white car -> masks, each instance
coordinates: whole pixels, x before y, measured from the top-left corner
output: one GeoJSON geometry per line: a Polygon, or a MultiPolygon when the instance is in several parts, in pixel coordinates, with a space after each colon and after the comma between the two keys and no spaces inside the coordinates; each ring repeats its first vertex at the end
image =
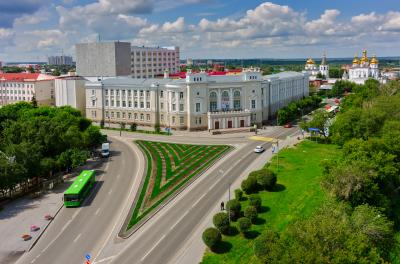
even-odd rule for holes
{"type": "Polygon", "coordinates": [[[265,151],[265,149],[261,146],[257,146],[254,150],[255,153],[261,153],[265,151]]]}

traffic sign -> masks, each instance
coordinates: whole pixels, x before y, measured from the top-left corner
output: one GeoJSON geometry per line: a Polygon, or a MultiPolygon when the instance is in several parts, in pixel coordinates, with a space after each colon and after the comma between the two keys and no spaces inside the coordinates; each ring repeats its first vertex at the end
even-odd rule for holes
{"type": "Polygon", "coordinates": [[[318,128],[308,128],[309,131],[313,131],[318,132],[321,130],[318,128]]]}
{"type": "Polygon", "coordinates": [[[91,259],[91,255],[90,254],[86,254],[85,257],[88,261],[91,259]]]}

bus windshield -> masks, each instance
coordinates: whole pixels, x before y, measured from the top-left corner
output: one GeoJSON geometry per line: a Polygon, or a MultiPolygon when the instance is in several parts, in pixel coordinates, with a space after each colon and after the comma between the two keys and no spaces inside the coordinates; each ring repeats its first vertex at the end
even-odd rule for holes
{"type": "Polygon", "coordinates": [[[67,201],[73,202],[78,201],[79,201],[79,195],[65,194],[64,196],[64,200],[67,201]]]}

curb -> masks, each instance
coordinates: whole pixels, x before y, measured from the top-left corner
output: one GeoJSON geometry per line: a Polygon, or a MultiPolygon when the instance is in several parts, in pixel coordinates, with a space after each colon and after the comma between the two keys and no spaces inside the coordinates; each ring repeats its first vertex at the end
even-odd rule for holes
{"type": "MultiPolygon", "coordinates": [[[[203,169],[202,173],[199,173],[190,179],[175,191],[177,192],[169,197],[164,201],[156,208],[149,212],[149,214],[143,218],[137,223],[129,230],[126,229],[130,221],[130,216],[135,208],[138,199],[140,194],[140,192],[136,194],[134,201],[131,206],[129,213],[122,226],[117,236],[123,239],[127,239],[142,227],[146,223],[152,218],[162,209],[177,197],[181,193],[194,182],[209,169],[222,159],[229,153],[236,148],[231,145],[227,146],[231,147],[220,156],[203,169]]],[[[145,177],[143,177],[140,184],[140,191],[143,186],[145,177]]],[[[146,167],[147,165],[147,159],[146,161],[146,167]]]]}

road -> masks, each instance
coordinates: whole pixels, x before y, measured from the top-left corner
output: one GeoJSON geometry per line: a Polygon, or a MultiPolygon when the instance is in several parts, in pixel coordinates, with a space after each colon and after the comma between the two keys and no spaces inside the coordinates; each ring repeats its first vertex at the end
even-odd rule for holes
{"type": "MultiPolygon", "coordinates": [[[[201,221],[202,218],[209,214],[214,205],[220,202],[230,183],[234,182],[237,177],[250,165],[257,155],[253,151],[256,145],[262,145],[266,148],[270,147],[271,143],[250,142],[239,151],[227,160],[218,166],[212,167],[210,172],[190,190],[190,195],[186,195],[183,199],[179,199],[174,205],[164,212],[163,216],[152,222],[150,227],[144,228],[147,224],[130,238],[122,250],[115,255],[110,257],[111,263],[150,263],[154,264],[159,263],[168,263],[181,248],[185,240],[189,238],[192,232],[201,221]]],[[[293,128],[289,129],[280,129],[273,134],[267,136],[283,139],[296,132],[299,128],[293,128]]]]}
{"type": "Polygon", "coordinates": [[[116,140],[113,140],[111,147],[112,152],[108,162],[106,162],[97,171],[96,184],[90,195],[85,201],[82,207],[78,208],[63,208],[31,251],[24,254],[17,263],[43,264],[52,263],[65,263],[67,264],[84,263],[86,253],[93,255],[97,254],[102,245],[108,238],[108,236],[114,228],[116,223],[120,221],[122,204],[126,199],[133,185],[134,178],[138,176],[138,159],[134,156],[136,155],[127,145],[116,140]]]}

